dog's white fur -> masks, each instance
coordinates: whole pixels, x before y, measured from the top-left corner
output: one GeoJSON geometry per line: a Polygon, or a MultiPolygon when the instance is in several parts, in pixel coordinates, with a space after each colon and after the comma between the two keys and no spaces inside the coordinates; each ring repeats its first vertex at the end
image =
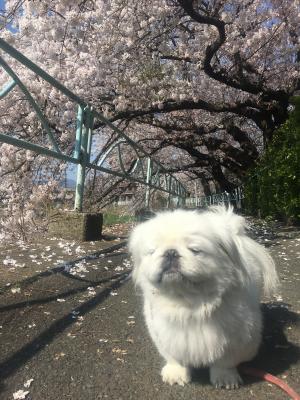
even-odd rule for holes
{"type": "Polygon", "coordinates": [[[216,207],[202,213],[182,210],[161,213],[136,227],[130,236],[129,247],[134,262],[133,279],[142,290],[144,297],[144,313],[149,332],[160,353],[166,361],[161,373],[163,381],[183,385],[190,381],[190,367],[209,366],[211,383],[217,387],[236,388],[242,382],[236,367],[242,362],[252,359],[256,354],[261,341],[262,319],[260,308],[260,298],[262,293],[269,295],[275,290],[278,280],[273,261],[264,248],[245,235],[245,219],[234,214],[231,208],[216,207]],[[166,251],[175,250],[176,257],[168,259],[166,251]]]}

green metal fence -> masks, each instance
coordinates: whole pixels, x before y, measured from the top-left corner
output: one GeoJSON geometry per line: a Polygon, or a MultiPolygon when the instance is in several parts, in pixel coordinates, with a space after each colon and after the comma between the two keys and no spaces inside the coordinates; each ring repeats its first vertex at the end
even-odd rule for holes
{"type": "Polygon", "coordinates": [[[50,157],[77,165],[77,173],[75,203],[74,208],[82,212],[84,190],[86,174],[88,169],[110,174],[147,186],[146,197],[146,205],[149,206],[150,188],[169,193],[169,205],[171,196],[175,197],[178,205],[183,205],[187,194],[185,187],[176,177],[168,173],[160,163],[154,159],[139,145],[131,139],[122,131],[89,104],[79,97],[5,41],[0,38],[0,48],[2,52],[16,60],[66,96],[77,108],[76,132],[74,132],[74,151],[72,155],[66,153],[61,150],[49,122],[31,93],[18,75],[4,58],[0,56],[0,65],[12,79],[0,91],[1,100],[17,87],[22,91],[39,120],[51,147],[43,146],[21,139],[12,132],[0,132],[0,141],[50,157]],[[100,160],[96,159],[91,161],[93,141],[93,129],[95,121],[99,122],[104,126],[109,127],[116,135],[116,139],[100,160]],[[124,152],[121,147],[125,145],[129,146],[134,156],[134,166],[129,170],[124,167],[124,152]],[[118,169],[109,168],[108,158],[117,148],[118,154],[118,169]]]}
{"type": "Polygon", "coordinates": [[[239,186],[231,192],[227,192],[217,193],[207,196],[191,197],[186,199],[186,206],[189,207],[203,208],[215,205],[224,205],[228,206],[230,204],[234,205],[238,209],[242,208],[242,203],[245,197],[243,187],[239,186]]]}

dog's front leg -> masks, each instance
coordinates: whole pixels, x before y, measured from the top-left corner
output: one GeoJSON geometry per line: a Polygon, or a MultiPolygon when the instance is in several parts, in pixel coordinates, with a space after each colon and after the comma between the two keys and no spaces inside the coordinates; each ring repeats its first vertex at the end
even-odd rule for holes
{"type": "Polygon", "coordinates": [[[166,365],[162,368],[161,374],[163,382],[168,383],[171,385],[176,384],[183,386],[191,381],[190,369],[181,365],[177,362],[174,360],[167,360],[167,361],[166,365]]]}

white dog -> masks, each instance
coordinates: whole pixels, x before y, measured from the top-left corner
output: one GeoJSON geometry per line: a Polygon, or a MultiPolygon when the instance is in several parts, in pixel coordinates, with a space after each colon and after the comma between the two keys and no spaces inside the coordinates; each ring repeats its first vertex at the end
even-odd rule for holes
{"type": "Polygon", "coordinates": [[[261,341],[262,319],[260,308],[260,299],[262,292],[269,296],[276,287],[278,280],[273,261],[264,248],[245,235],[245,219],[233,213],[232,209],[227,210],[223,207],[216,207],[202,213],[182,210],[160,213],[153,218],[139,225],[133,230],[129,242],[129,249],[134,261],[133,278],[136,284],[142,289],[144,297],[144,313],[150,335],[166,363],[161,372],[163,381],[172,384],[184,385],[190,381],[190,367],[210,366],[210,382],[217,388],[224,387],[228,389],[237,388],[242,382],[236,367],[242,362],[250,360],[256,355],[261,341]]]}

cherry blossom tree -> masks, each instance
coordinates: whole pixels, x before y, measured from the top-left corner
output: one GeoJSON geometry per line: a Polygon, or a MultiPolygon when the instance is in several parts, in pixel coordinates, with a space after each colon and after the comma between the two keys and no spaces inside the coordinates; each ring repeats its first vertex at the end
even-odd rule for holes
{"type": "MultiPolygon", "coordinates": [[[[299,3],[295,0],[152,0],[99,0],[25,1],[6,0],[6,9],[2,16],[2,37],[84,99],[89,102],[163,163],[171,172],[178,173],[189,182],[199,181],[204,193],[220,190],[231,190],[242,182],[245,173],[255,162],[272,137],[274,130],[287,119],[290,96],[300,89],[299,72],[300,47],[299,40],[299,3]]],[[[74,139],[74,105],[58,92],[12,61],[12,64],[43,108],[62,147],[69,152],[74,139]]],[[[18,90],[14,89],[0,106],[1,130],[13,132],[38,143],[42,138],[40,126],[28,104],[18,90]]],[[[100,121],[95,121],[95,133],[102,137],[98,151],[100,156],[116,138],[100,121]]],[[[9,148],[9,159],[14,160],[19,157],[22,164],[26,153],[9,148]]],[[[8,182],[11,174],[7,163],[1,163],[2,182],[8,182]]],[[[31,155],[30,166],[31,174],[39,168],[40,157],[31,155]]],[[[7,194],[7,184],[1,183],[1,193],[7,194]]],[[[24,180],[32,182],[31,176],[24,173],[24,180]]],[[[3,74],[0,79],[3,83],[8,78],[3,74]]]]}

